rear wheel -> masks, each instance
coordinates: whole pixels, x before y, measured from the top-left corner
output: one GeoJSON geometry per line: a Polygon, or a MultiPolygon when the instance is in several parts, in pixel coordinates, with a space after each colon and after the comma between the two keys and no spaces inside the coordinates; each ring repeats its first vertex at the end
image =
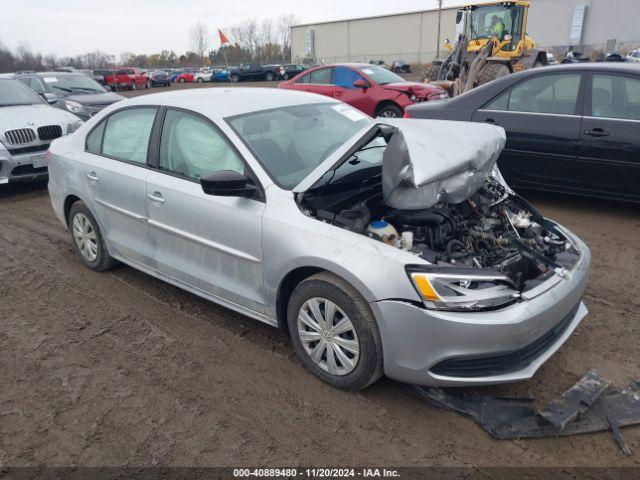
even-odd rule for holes
{"type": "Polygon", "coordinates": [[[230,78],[231,82],[236,83],[238,83],[240,79],[238,75],[236,74],[232,74],[230,78]]]}
{"type": "Polygon", "coordinates": [[[203,81],[204,81],[202,77],[198,77],[197,79],[197,83],[203,83],[203,81]]]}
{"type": "Polygon", "coordinates": [[[379,108],[377,112],[377,117],[390,118],[401,118],[403,115],[402,110],[396,105],[391,104],[387,104],[379,108]]]}
{"type": "Polygon", "coordinates": [[[268,82],[272,82],[274,79],[274,74],[271,72],[267,72],[265,76],[265,80],[268,82]]]}
{"type": "Polygon", "coordinates": [[[183,83],[181,84],[185,83],[185,79],[184,78],[180,78],[179,81],[179,83],[183,83]]]}
{"type": "Polygon", "coordinates": [[[338,388],[353,391],[363,389],[377,380],[383,373],[381,338],[377,325],[367,301],[349,284],[335,275],[326,272],[311,276],[299,284],[294,291],[288,303],[287,317],[289,330],[295,350],[308,370],[322,380],[338,388]]]}
{"type": "Polygon", "coordinates": [[[108,253],[99,227],[97,222],[92,214],[83,202],[79,201],[71,206],[68,218],[68,223],[71,236],[75,251],[82,263],[86,266],[97,271],[103,271],[113,267],[118,263],[108,253]]]}
{"type": "Polygon", "coordinates": [[[130,90],[134,91],[135,90],[137,89],[137,85],[136,85],[135,81],[132,81],[130,85],[130,90]]]}
{"type": "Polygon", "coordinates": [[[488,63],[480,72],[478,75],[478,85],[483,85],[499,78],[505,77],[511,73],[509,69],[506,64],[500,63],[488,63]]]}

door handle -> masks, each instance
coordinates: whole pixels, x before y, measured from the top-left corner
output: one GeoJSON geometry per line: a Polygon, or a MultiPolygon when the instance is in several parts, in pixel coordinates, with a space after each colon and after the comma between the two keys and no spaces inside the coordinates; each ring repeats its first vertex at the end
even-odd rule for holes
{"type": "Polygon", "coordinates": [[[335,96],[339,97],[343,96],[343,92],[339,91],[335,91],[335,96]]]}
{"type": "Polygon", "coordinates": [[[499,126],[499,124],[495,119],[491,118],[487,118],[486,120],[485,118],[485,122],[493,125],[499,126]]]}
{"type": "Polygon", "coordinates": [[[164,204],[166,202],[165,201],[161,193],[156,191],[157,192],[150,193],[146,196],[151,202],[160,204],[164,204]]]}
{"type": "Polygon", "coordinates": [[[583,134],[588,135],[594,137],[604,137],[609,136],[609,133],[604,130],[601,128],[595,128],[591,130],[585,130],[583,134]]]}
{"type": "Polygon", "coordinates": [[[94,182],[94,183],[99,181],[99,179],[96,173],[94,172],[90,172],[86,174],[86,177],[89,181],[94,182]]]}

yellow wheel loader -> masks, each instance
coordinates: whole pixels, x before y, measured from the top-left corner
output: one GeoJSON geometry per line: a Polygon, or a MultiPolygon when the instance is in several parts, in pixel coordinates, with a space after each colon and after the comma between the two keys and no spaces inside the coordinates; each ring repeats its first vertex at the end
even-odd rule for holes
{"type": "Polygon", "coordinates": [[[458,11],[456,21],[457,25],[456,32],[458,37],[454,47],[447,41],[449,52],[448,58],[435,60],[425,72],[425,81],[439,84],[449,91],[451,97],[496,79],[522,70],[544,66],[548,64],[546,52],[537,49],[534,40],[526,34],[527,16],[530,2],[517,0],[515,1],[499,1],[465,6],[458,11]]]}

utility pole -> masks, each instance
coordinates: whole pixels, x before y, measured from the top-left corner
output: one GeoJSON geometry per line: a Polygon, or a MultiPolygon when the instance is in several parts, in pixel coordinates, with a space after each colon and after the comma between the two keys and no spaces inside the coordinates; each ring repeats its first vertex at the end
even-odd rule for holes
{"type": "Polygon", "coordinates": [[[438,2],[438,14],[437,35],[437,43],[436,58],[440,58],[440,54],[441,32],[441,19],[443,0],[437,0],[438,2]]]}

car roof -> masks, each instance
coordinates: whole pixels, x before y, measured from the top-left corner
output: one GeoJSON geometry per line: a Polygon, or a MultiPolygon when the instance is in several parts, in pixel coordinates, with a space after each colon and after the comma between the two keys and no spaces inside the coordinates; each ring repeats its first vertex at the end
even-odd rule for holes
{"type": "Polygon", "coordinates": [[[147,105],[158,105],[182,108],[198,112],[214,119],[219,119],[258,111],[312,103],[340,103],[333,99],[320,95],[292,90],[267,88],[247,88],[229,87],[223,88],[188,89],[138,96],[121,103],[122,106],[147,105]]]}
{"type": "MultiPolygon", "coordinates": [[[[592,62],[585,62],[587,63],[569,64],[562,64],[543,67],[543,72],[552,71],[560,71],[560,72],[573,69],[578,70],[594,71],[597,70],[608,71],[606,70],[616,71],[640,73],[640,66],[637,64],[615,63],[592,62]]],[[[529,74],[535,72],[540,72],[540,69],[530,69],[519,73],[522,74],[529,74]]]]}

